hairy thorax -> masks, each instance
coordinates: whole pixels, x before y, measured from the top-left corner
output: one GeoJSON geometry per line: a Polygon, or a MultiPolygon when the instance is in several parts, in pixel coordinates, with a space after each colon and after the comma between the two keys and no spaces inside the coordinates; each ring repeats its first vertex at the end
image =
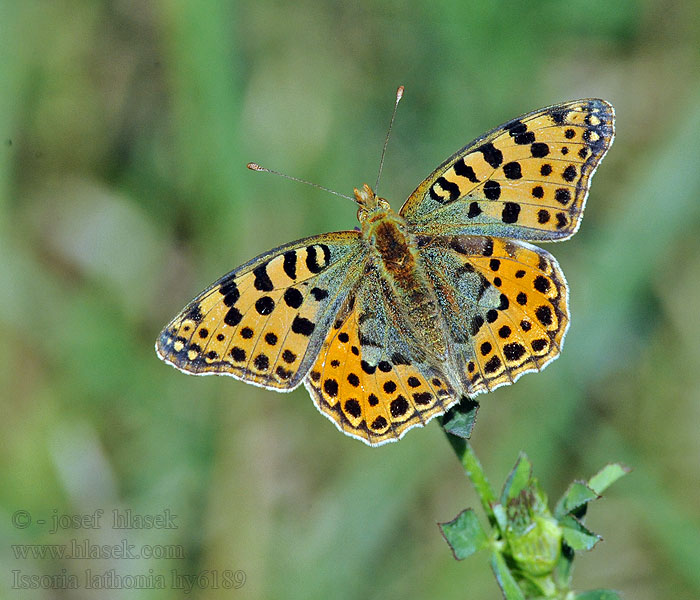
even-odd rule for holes
{"type": "Polygon", "coordinates": [[[418,249],[414,236],[410,233],[403,218],[386,205],[378,208],[367,215],[362,221],[362,232],[371,249],[370,258],[375,264],[397,298],[397,306],[407,307],[408,312],[404,315],[419,340],[437,356],[444,356],[447,350],[444,340],[443,326],[435,293],[418,258],[418,249]]]}

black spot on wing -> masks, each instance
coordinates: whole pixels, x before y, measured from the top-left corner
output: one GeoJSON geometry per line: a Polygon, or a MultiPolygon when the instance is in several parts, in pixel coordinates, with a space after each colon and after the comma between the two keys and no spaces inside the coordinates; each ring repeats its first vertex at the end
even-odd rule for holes
{"type": "Polygon", "coordinates": [[[439,177],[433,186],[437,185],[449,195],[449,199],[444,199],[444,198],[436,194],[437,197],[432,197],[442,203],[456,200],[460,195],[460,190],[458,185],[450,181],[443,177],[439,177]]]}
{"type": "Polygon", "coordinates": [[[348,399],[344,405],[346,412],[355,418],[359,418],[361,415],[361,407],[359,403],[356,399],[348,399]]]}
{"type": "Polygon", "coordinates": [[[535,314],[537,318],[543,325],[548,326],[552,324],[552,312],[551,308],[547,305],[542,305],[536,309],[535,314]]]}
{"type": "Polygon", "coordinates": [[[501,188],[499,182],[492,180],[488,180],[483,186],[484,194],[488,200],[499,200],[501,193],[501,188]]]}
{"type": "Polygon", "coordinates": [[[245,350],[239,347],[233,346],[229,353],[235,362],[244,362],[246,359],[246,354],[245,350]]]}
{"type": "Polygon", "coordinates": [[[242,319],[242,315],[239,310],[234,307],[231,307],[226,314],[224,318],[224,323],[230,326],[235,326],[239,324],[242,319]]]}
{"type": "Polygon", "coordinates": [[[517,222],[520,211],[520,205],[516,203],[512,202],[506,202],[504,205],[501,218],[504,223],[513,223],[517,222]]]}
{"type": "Polygon", "coordinates": [[[193,321],[198,324],[203,318],[199,304],[195,304],[189,309],[185,318],[193,321]]]}
{"type": "Polygon", "coordinates": [[[455,173],[459,176],[467,178],[470,181],[474,183],[478,183],[479,181],[472,167],[465,164],[464,158],[459,158],[454,164],[453,166],[455,173]]]}
{"type": "Polygon", "coordinates": [[[531,144],[536,141],[534,133],[527,130],[527,126],[519,120],[517,119],[505,125],[505,128],[513,139],[517,145],[531,144]]]}
{"type": "Polygon", "coordinates": [[[538,275],[534,280],[533,285],[536,290],[544,294],[545,294],[549,291],[551,286],[550,281],[546,278],[540,275],[538,275]]]}
{"type": "Polygon", "coordinates": [[[416,403],[420,405],[426,405],[430,403],[433,397],[429,392],[421,392],[419,393],[414,393],[413,398],[416,403]]]}
{"type": "Polygon", "coordinates": [[[542,158],[548,155],[550,150],[549,151],[549,147],[546,143],[540,142],[534,142],[531,146],[531,153],[533,157],[538,158],[542,158]]]}
{"type": "Polygon", "coordinates": [[[268,315],[274,310],[275,304],[274,300],[269,296],[263,296],[257,300],[255,304],[256,311],[261,315],[268,315]]]}
{"type": "Polygon", "coordinates": [[[406,399],[403,395],[399,395],[397,398],[390,403],[390,410],[392,417],[397,417],[402,416],[408,411],[409,407],[408,401],[406,399]]]}
{"type": "Polygon", "coordinates": [[[570,165],[568,166],[567,166],[563,173],[563,177],[566,181],[571,183],[572,182],[576,179],[577,173],[576,168],[574,165],[570,165]]]}
{"type": "Polygon", "coordinates": [[[309,320],[303,317],[297,315],[294,319],[292,323],[292,331],[294,332],[308,337],[312,334],[315,328],[315,324],[309,320]]]}
{"type": "Polygon", "coordinates": [[[326,379],[324,382],[324,390],[328,396],[332,397],[336,397],[338,393],[338,382],[334,379],[326,379]]]}
{"type": "Polygon", "coordinates": [[[325,290],[317,287],[315,287],[310,290],[310,293],[316,301],[320,301],[328,297],[329,293],[325,290]]]}
{"type": "Polygon", "coordinates": [[[388,424],[386,420],[383,416],[379,415],[373,422],[372,421],[371,428],[375,430],[380,431],[386,428],[388,424]]]}
{"type": "Polygon", "coordinates": [[[548,343],[546,339],[536,339],[532,341],[531,345],[533,349],[537,352],[541,351],[546,347],[548,343]]]}
{"type": "Polygon", "coordinates": [[[324,244],[314,244],[306,248],[307,253],[306,264],[310,272],[315,273],[321,272],[328,264],[330,257],[330,249],[324,244]]]}
{"type": "Polygon", "coordinates": [[[479,331],[484,323],[484,319],[481,315],[477,315],[472,318],[470,325],[470,332],[472,336],[476,336],[479,331]]]}
{"type": "Polygon", "coordinates": [[[284,257],[283,268],[285,272],[290,279],[296,279],[296,265],[297,261],[296,252],[297,251],[291,250],[284,253],[284,257]]]}
{"type": "Polygon", "coordinates": [[[502,164],[503,160],[503,156],[502,152],[498,149],[491,143],[487,143],[480,146],[475,150],[482,153],[484,159],[488,164],[494,168],[498,168],[502,164]]]}
{"type": "Polygon", "coordinates": [[[502,363],[498,356],[495,355],[485,364],[484,369],[487,374],[493,373],[498,370],[502,363]]]}
{"type": "Polygon", "coordinates": [[[503,170],[505,175],[507,179],[518,179],[522,178],[522,174],[521,167],[520,163],[513,161],[508,163],[503,166],[503,170]]]}
{"type": "Polygon", "coordinates": [[[259,354],[254,358],[253,363],[255,368],[259,371],[266,371],[269,367],[269,358],[263,354],[259,354]]]}
{"type": "Polygon", "coordinates": [[[273,285],[267,273],[267,264],[269,263],[264,263],[253,270],[253,274],[255,278],[254,285],[255,289],[262,291],[273,291],[273,285]]]}
{"type": "Polygon", "coordinates": [[[551,110],[550,115],[555,124],[560,125],[564,123],[569,112],[569,110],[564,108],[555,109],[551,110]]]}
{"type": "Polygon", "coordinates": [[[370,364],[363,360],[361,360],[361,367],[364,372],[371,375],[375,372],[376,368],[376,366],[370,364]]]}
{"type": "Polygon", "coordinates": [[[520,359],[526,352],[525,348],[521,343],[513,342],[515,343],[504,344],[503,349],[504,355],[507,360],[512,362],[520,359]]]}
{"type": "Polygon", "coordinates": [[[284,294],[284,301],[290,308],[297,309],[302,305],[303,301],[303,295],[297,289],[292,287],[287,289],[284,294]]]}

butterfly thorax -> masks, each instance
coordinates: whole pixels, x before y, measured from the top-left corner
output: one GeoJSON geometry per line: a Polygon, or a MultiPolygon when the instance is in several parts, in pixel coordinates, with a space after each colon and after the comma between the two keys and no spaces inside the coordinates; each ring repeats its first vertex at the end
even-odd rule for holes
{"type": "Polygon", "coordinates": [[[444,326],[435,292],[425,272],[419,257],[418,245],[404,218],[392,210],[386,200],[375,196],[375,208],[371,210],[360,209],[360,219],[362,226],[362,235],[369,247],[368,264],[369,268],[376,268],[382,281],[396,300],[394,308],[403,307],[405,314],[401,315],[420,343],[423,350],[428,350],[435,356],[445,356],[447,352],[445,341],[444,326]]]}

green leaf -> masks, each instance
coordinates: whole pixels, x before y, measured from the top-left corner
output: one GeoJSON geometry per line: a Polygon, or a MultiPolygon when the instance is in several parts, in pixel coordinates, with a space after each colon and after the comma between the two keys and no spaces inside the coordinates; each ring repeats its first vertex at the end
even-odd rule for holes
{"type": "Polygon", "coordinates": [[[601,540],[602,538],[589,530],[576,519],[570,516],[567,516],[560,520],[565,542],[575,550],[589,550],[593,548],[597,542],[601,540]]]}
{"type": "Polygon", "coordinates": [[[515,579],[507,566],[503,557],[500,553],[494,551],[491,556],[491,565],[498,583],[506,600],[525,600],[525,596],[519,587],[515,579]]]}
{"type": "Polygon", "coordinates": [[[588,485],[593,490],[599,495],[613,483],[623,476],[630,472],[630,468],[625,466],[620,463],[612,463],[607,465],[600,471],[597,474],[590,478],[588,485]]]}
{"type": "Polygon", "coordinates": [[[478,402],[465,396],[462,398],[461,402],[448,411],[442,418],[442,427],[449,433],[463,439],[469,439],[475,422],[476,416],[479,406],[478,402]]]}
{"type": "Polygon", "coordinates": [[[492,514],[493,514],[497,524],[503,534],[507,530],[508,524],[508,520],[507,515],[505,509],[503,505],[499,503],[492,505],[492,514]]]}
{"type": "Polygon", "coordinates": [[[525,453],[521,452],[512,471],[510,473],[504,485],[501,497],[501,502],[504,506],[511,500],[518,497],[522,491],[529,487],[532,474],[532,466],[528,458],[525,453]]]}
{"type": "Polygon", "coordinates": [[[457,560],[462,560],[488,545],[488,541],[487,536],[476,516],[472,508],[462,511],[454,520],[444,523],[438,524],[444,537],[457,560]]]}
{"type": "Polygon", "coordinates": [[[621,596],[620,596],[615,592],[611,590],[599,589],[601,590],[593,590],[585,592],[580,593],[575,596],[575,600],[621,600],[621,596]]]}
{"type": "Polygon", "coordinates": [[[583,505],[596,499],[600,496],[584,482],[578,481],[574,481],[569,487],[565,493],[557,503],[554,513],[556,517],[560,519],[583,505]]]}

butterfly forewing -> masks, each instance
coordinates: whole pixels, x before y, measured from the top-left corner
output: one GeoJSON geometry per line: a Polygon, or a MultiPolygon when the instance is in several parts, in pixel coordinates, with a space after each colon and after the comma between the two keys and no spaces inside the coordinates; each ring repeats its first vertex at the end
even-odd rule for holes
{"type": "Polygon", "coordinates": [[[192,374],[217,374],[230,375],[262,386],[280,389],[292,389],[300,383],[315,358],[339,307],[350,290],[348,282],[359,276],[354,271],[360,254],[359,233],[354,231],[320,235],[295,242],[262,255],[225,276],[198,296],[164,329],[157,341],[156,348],[161,358],[179,369],[192,374]]]}
{"type": "Polygon", "coordinates": [[[611,105],[600,99],[589,99],[559,104],[524,115],[493,130],[469,144],[448,159],[417,187],[400,211],[417,233],[487,235],[526,240],[561,240],[571,236],[578,228],[584,207],[592,174],[612,143],[614,135],[614,112],[611,105]]]}

